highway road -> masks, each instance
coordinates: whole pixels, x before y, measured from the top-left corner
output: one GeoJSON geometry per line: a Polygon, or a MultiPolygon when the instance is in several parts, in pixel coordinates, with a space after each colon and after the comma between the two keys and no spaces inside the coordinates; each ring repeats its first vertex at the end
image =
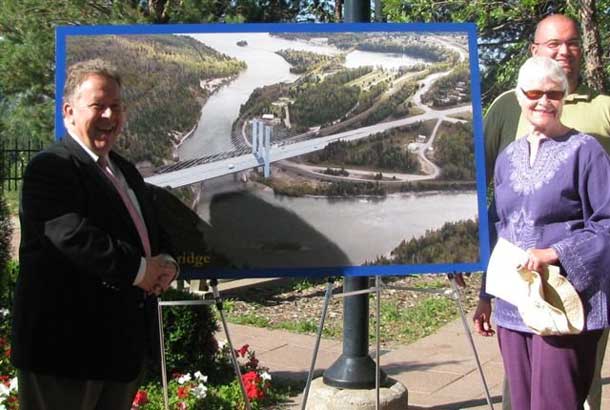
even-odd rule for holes
{"type": "MultiPolygon", "coordinates": [[[[421,97],[436,80],[448,74],[449,72],[433,73],[420,81],[421,86],[414,96],[413,100],[416,106],[425,112],[418,115],[372,125],[327,136],[289,143],[272,145],[270,149],[270,161],[274,162],[287,159],[323,149],[329,144],[338,140],[353,141],[392,129],[422,121],[438,120],[430,137],[419,149],[418,154],[427,174],[423,179],[432,179],[437,177],[440,172],[439,168],[426,157],[427,149],[431,147],[441,122],[446,121],[454,123],[465,121],[451,117],[456,115],[471,112],[471,104],[463,105],[441,110],[434,110],[421,102],[421,97]]],[[[175,188],[184,186],[225,175],[257,167],[264,164],[250,152],[242,155],[151,176],[146,178],[146,182],[159,186],[175,188]]],[[[463,49],[459,49],[462,58],[466,58],[466,54],[463,49]]]]}
{"type": "MultiPolygon", "coordinates": [[[[270,160],[274,162],[302,155],[322,149],[331,143],[339,140],[348,141],[353,141],[394,128],[429,120],[440,120],[452,122],[460,122],[464,121],[449,116],[471,112],[471,105],[465,105],[442,110],[430,110],[422,114],[397,120],[372,125],[327,136],[284,145],[273,145],[270,150],[270,160]]],[[[249,153],[244,155],[204,164],[166,173],[156,175],[146,178],[146,182],[159,186],[175,188],[249,169],[264,165],[253,154],[249,153]]]]}

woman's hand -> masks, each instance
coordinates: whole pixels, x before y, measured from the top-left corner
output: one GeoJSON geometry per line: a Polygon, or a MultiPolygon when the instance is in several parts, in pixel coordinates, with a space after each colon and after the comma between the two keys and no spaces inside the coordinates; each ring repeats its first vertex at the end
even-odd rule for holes
{"type": "Polygon", "coordinates": [[[526,266],[527,269],[534,271],[541,272],[547,265],[552,264],[556,264],[559,260],[558,256],[556,252],[553,248],[539,249],[532,249],[527,250],[529,257],[526,266]]]}
{"type": "Polygon", "coordinates": [[[491,307],[491,301],[487,300],[479,299],[477,307],[473,317],[474,326],[474,330],[481,335],[487,337],[492,336],[496,333],[491,326],[490,320],[492,308],[491,307]]]}

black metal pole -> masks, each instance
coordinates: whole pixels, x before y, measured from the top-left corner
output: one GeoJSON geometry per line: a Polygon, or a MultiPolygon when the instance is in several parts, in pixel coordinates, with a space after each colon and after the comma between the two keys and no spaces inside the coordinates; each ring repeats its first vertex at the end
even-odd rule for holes
{"type": "MultiPolygon", "coordinates": [[[[341,357],[323,373],[323,382],[327,385],[341,388],[362,389],[371,389],[376,387],[376,364],[368,354],[368,344],[369,328],[368,319],[369,307],[368,294],[344,297],[343,307],[344,311],[343,328],[343,351],[341,357]]],[[[370,22],[370,0],[345,0],[345,22],[370,22]]],[[[369,277],[344,277],[343,292],[350,292],[369,288],[369,277]]],[[[386,377],[382,371],[379,378],[382,384],[386,377]]]]}
{"type": "Polygon", "coordinates": [[[375,13],[374,20],[377,22],[384,22],[383,12],[383,7],[382,0],[375,0],[375,13]]]}
{"type": "Polygon", "coordinates": [[[345,0],[344,7],[344,18],[345,22],[370,22],[370,17],[371,11],[370,4],[369,0],[345,0]]]}
{"type": "MultiPolygon", "coordinates": [[[[376,384],[376,364],[368,353],[368,340],[369,330],[368,317],[369,307],[368,294],[349,296],[344,297],[343,342],[343,351],[341,355],[323,374],[323,382],[327,385],[341,388],[356,389],[374,389],[376,384]]],[[[367,289],[369,286],[369,277],[345,277],[343,288],[344,293],[367,289]]],[[[381,370],[380,383],[385,381],[386,376],[381,370]]]]}

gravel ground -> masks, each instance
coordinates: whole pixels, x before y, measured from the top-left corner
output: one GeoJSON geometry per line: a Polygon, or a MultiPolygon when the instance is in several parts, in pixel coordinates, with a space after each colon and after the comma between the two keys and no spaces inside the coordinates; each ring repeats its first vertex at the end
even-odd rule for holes
{"type": "MultiPolygon", "coordinates": [[[[393,344],[406,344],[431,333],[446,323],[458,317],[457,305],[451,297],[451,285],[445,275],[415,275],[412,276],[385,278],[386,286],[406,287],[414,290],[393,289],[388,287],[382,290],[381,324],[382,343],[389,346],[393,344]]],[[[269,282],[224,294],[229,300],[226,305],[230,322],[272,328],[279,328],[302,333],[315,333],[322,312],[326,285],[322,280],[302,280],[284,281],[280,284],[269,282]]],[[[343,298],[334,296],[331,300],[324,328],[325,337],[340,339],[343,319],[343,298]]],[[[461,291],[464,310],[468,312],[476,306],[481,274],[474,274],[466,279],[467,287],[461,291]]],[[[372,293],[369,298],[370,330],[374,332],[374,322],[376,302],[372,293]]],[[[336,295],[342,292],[341,282],[334,283],[333,294],[336,295]]]]}

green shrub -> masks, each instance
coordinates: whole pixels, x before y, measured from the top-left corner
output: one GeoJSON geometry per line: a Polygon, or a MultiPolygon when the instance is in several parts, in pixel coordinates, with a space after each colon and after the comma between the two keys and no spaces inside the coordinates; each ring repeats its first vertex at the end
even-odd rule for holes
{"type": "Polygon", "coordinates": [[[8,260],[0,269],[0,307],[6,308],[10,309],[12,305],[12,300],[19,268],[19,264],[14,260],[8,260]]]}
{"type": "MultiPolygon", "coordinates": [[[[224,369],[219,369],[214,357],[218,347],[214,334],[218,329],[218,325],[210,307],[206,305],[196,306],[175,306],[163,308],[163,317],[166,359],[166,367],[169,375],[175,372],[186,373],[200,371],[207,375],[214,376],[219,373],[224,373],[224,369]]],[[[170,289],[161,296],[164,301],[185,300],[200,300],[201,297],[180,290],[170,289]]],[[[151,379],[160,380],[160,370],[156,364],[149,368],[148,374],[151,379]]]]}
{"type": "Polygon", "coordinates": [[[11,241],[13,229],[11,222],[9,210],[5,199],[3,195],[0,195],[0,306],[7,307],[11,304],[10,296],[12,292],[12,285],[14,285],[14,277],[12,276],[16,271],[11,263],[11,241]]]}

